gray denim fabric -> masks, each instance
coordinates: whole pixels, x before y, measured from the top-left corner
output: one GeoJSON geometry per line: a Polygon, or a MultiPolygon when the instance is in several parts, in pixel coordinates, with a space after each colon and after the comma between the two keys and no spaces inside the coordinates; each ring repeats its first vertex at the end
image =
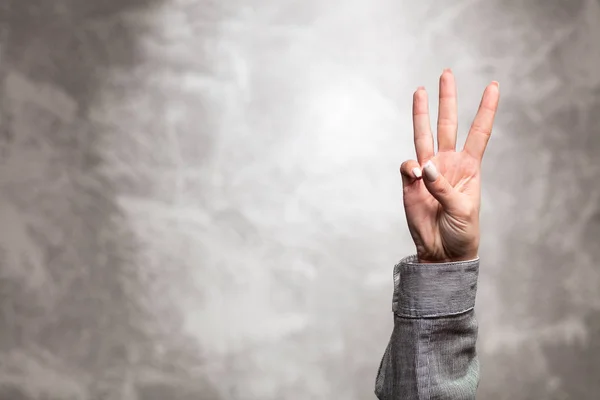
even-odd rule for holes
{"type": "Polygon", "coordinates": [[[479,258],[470,261],[419,265],[417,257],[413,255],[403,259],[394,267],[394,293],[393,298],[394,328],[391,338],[381,361],[375,384],[375,393],[380,400],[474,400],[479,382],[479,366],[476,350],[478,327],[474,311],[479,265],[479,258]]]}

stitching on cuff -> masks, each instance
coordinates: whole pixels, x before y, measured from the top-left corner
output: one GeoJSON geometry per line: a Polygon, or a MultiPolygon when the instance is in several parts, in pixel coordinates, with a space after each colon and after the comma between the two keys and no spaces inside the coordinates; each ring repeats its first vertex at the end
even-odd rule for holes
{"type": "Polygon", "coordinates": [[[461,315],[474,310],[474,307],[471,307],[457,312],[447,313],[421,314],[414,310],[406,309],[397,310],[393,313],[398,317],[410,319],[429,318],[438,318],[451,317],[461,315]]]}
{"type": "Polygon", "coordinates": [[[471,260],[432,264],[418,264],[416,255],[411,255],[400,260],[394,267],[393,275],[394,281],[394,290],[392,302],[392,311],[399,316],[409,318],[436,318],[463,314],[474,308],[478,277],[479,263],[479,257],[471,260]],[[454,288],[444,285],[444,273],[456,279],[449,281],[454,284],[454,288]],[[439,289],[439,296],[437,300],[441,299],[443,305],[436,301],[437,285],[439,289]],[[408,280],[403,287],[402,279],[408,280]],[[401,289],[408,290],[402,294],[401,289]]]}

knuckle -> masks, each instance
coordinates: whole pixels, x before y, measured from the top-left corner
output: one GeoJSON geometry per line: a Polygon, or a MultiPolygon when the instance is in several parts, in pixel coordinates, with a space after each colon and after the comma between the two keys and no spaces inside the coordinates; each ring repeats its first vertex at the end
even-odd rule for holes
{"type": "Polygon", "coordinates": [[[400,173],[403,174],[410,175],[413,163],[413,161],[411,160],[406,160],[408,161],[404,161],[400,166],[400,173]]]}
{"type": "Polygon", "coordinates": [[[446,195],[450,194],[451,191],[449,185],[447,184],[440,184],[437,189],[438,193],[439,193],[442,195],[446,195]]]}
{"type": "Polygon", "coordinates": [[[476,124],[474,125],[473,126],[473,130],[478,134],[480,134],[486,136],[490,136],[491,134],[491,128],[484,126],[480,124],[476,124]]]}
{"type": "Polygon", "coordinates": [[[453,127],[457,125],[457,121],[456,120],[452,118],[448,118],[440,117],[438,120],[438,126],[441,127],[453,127]]]}

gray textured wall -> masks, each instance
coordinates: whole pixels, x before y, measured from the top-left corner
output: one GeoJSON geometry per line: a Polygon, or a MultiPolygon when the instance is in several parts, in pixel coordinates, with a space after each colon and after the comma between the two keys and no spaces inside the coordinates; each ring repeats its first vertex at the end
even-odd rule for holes
{"type": "Polygon", "coordinates": [[[481,271],[478,305],[483,399],[597,399],[600,392],[600,99],[600,1],[532,0],[429,2],[386,0],[360,1],[226,0],[0,0],[0,399],[247,400],[375,399],[372,393],[376,369],[391,332],[391,273],[394,262],[413,251],[402,208],[399,164],[412,156],[410,103],[413,90],[423,83],[435,99],[437,78],[444,67],[453,67],[458,81],[462,143],[485,84],[495,78],[501,82],[502,100],[495,133],[488,147],[483,172],[481,271]]]}

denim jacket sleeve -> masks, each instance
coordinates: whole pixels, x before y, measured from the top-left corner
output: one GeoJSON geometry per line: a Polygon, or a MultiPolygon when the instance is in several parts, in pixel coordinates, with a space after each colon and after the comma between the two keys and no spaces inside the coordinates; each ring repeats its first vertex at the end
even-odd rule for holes
{"type": "Polygon", "coordinates": [[[469,261],[432,264],[420,264],[414,255],[403,259],[394,267],[394,293],[393,297],[394,329],[380,365],[375,384],[375,393],[380,400],[474,400],[479,382],[479,366],[476,350],[478,327],[474,312],[479,264],[479,258],[469,261]]]}

